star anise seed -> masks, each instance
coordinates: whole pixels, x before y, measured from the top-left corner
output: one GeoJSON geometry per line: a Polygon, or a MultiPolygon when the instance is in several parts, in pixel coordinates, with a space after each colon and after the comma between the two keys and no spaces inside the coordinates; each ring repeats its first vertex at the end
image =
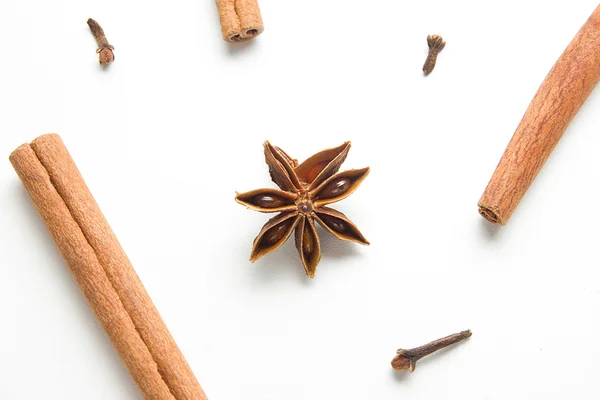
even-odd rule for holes
{"type": "Polygon", "coordinates": [[[264,143],[265,157],[271,178],[282,190],[266,188],[237,194],[235,199],[239,203],[257,211],[267,213],[280,212],[265,224],[254,241],[250,261],[253,262],[282,245],[295,231],[295,242],[307,275],[314,279],[316,268],[321,258],[320,242],[315,222],[319,223],[324,229],[340,239],[368,245],[369,243],[355,225],[342,213],[326,206],[344,199],[354,192],[369,173],[369,168],[338,172],[350,149],[350,141],[340,146],[317,153],[300,164],[281,149],[272,145],[268,141],[264,143]]]}

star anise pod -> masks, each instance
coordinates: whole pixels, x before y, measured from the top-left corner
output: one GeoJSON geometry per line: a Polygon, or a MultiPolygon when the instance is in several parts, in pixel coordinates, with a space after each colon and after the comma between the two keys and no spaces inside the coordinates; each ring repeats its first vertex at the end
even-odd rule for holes
{"type": "Polygon", "coordinates": [[[272,179],[281,190],[266,188],[237,194],[235,199],[239,203],[251,209],[266,213],[279,213],[265,224],[254,241],[250,261],[253,262],[282,245],[295,231],[295,242],[307,275],[312,279],[321,257],[320,240],[315,225],[315,221],[339,239],[356,242],[365,245],[369,244],[357,227],[342,213],[326,206],[346,198],[354,192],[369,173],[369,167],[337,173],[350,150],[350,141],[338,147],[319,152],[300,164],[279,148],[272,145],[267,141],[264,145],[265,158],[272,179]]]}

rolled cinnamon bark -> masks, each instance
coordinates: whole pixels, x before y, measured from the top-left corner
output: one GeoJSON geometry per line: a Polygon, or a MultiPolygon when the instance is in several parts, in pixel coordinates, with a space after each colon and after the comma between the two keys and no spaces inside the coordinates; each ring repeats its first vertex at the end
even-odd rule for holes
{"type": "Polygon", "coordinates": [[[600,79],[600,6],[598,6],[558,60],[547,76],[534,97],[503,155],[489,183],[478,204],[480,214],[491,222],[505,225],[570,123],[600,79]]]}
{"type": "Polygon", "coordinates": [[[207,400],[205,395],[151,300],[98,206],[59,136],[52,134],[39,137],[30,144],[23,145],[10,155],[10,160],[26,188],[78,284],[93,310],[146,399],[207,400]]]}
{"type": "Polygon", "coordinates": [[[259,35],[264,31],[264,27],[260,11],[257,0],[216,0],[217,7],[221,24],[223,40],[230,42],[237,42],[251,39],[259,35]]]}

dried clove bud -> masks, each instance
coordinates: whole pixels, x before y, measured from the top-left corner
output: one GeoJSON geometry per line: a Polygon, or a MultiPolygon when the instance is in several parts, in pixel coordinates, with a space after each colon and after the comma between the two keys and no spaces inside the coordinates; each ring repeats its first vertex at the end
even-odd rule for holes
{"type": "Polygon", "coordinates": [[[87,23],[98,44],[98,48],[96,52],[99,54],[99,63],[103,65],[107,65],[113,62],[115,57],[113,52],[114,48],[113,46],[109,44],[107,40],[103,30],[97,22],[90,17],[87,22],[87,23]]]}
{"type": "Polygon", "coordinates": [[[425,62],[423,67],[423,71],[426,76],[432,72],[435,67],[438,53],[444,49],[446,43],[440,35],[428,35],[427,40],[429,51],[428,56],[425,62]]]}
{"type": "Polygon", "coordinates": [[[416,362],[420,359],[434,352],[470,337],[472,333],[469,329],[437,340],[422,346],[415,348],[406,350],[402,349],[397,350],[397,354],[391,363],[393,369],[398,370],[403,370],[410,369],[411,374],[413,372],[416,366],[416,362]]]}

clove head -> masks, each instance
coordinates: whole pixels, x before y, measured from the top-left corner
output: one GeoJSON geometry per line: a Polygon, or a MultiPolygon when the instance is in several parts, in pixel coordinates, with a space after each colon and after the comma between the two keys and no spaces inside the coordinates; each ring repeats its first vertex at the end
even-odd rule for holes
{"type": "Polygon", "coordinates": [[[99,63],[102,65],[107,65],[113,62],[114,60],[113,46],[109,46],[98,49],[97,52],[99,56],[99,63]]]}
{"type": "Polygon", "coordinates": [[[391,363],[392,368],[395,370],[406,370],[410,368],[412,373],[414,369],[414,364],[408,356],[406,356],[404,350],[401,349],[397,351],[397,355],[394,358],[391,363]]]}
{"type": "Polygon", "coordinates": [[[430,51],[434,51],[435,53],[439,53],[444,48],[446,43],[440,35],[428,35],[427,40],[428,46],[430,51]]]}

